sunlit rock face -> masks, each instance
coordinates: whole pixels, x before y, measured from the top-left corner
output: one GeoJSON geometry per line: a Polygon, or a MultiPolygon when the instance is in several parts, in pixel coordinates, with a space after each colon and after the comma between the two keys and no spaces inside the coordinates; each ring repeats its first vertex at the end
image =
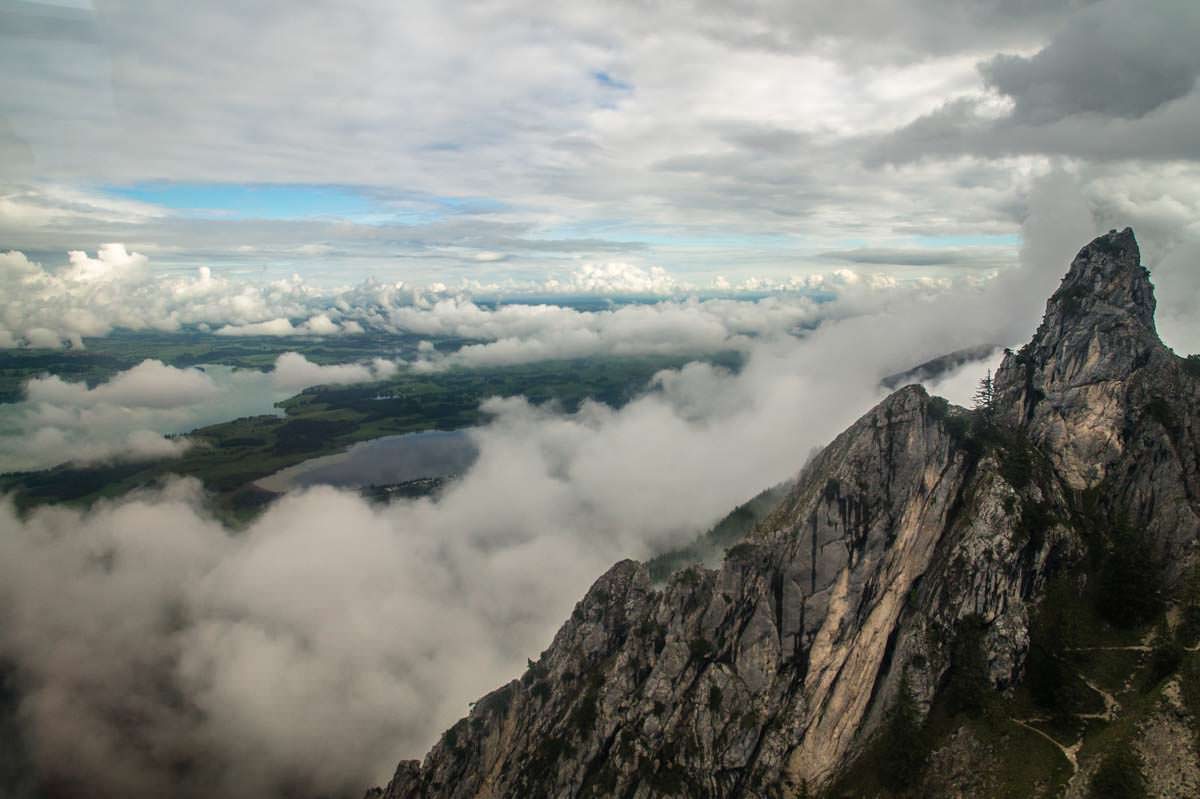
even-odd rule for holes
{"type": "Polygon", "coordinates": [[[1159,339],[1154,326],[1155,296],[1148,271],[1141,266],[1138,246],[1131,229],[1103,235],[1079,251],[1060,287],[1048,302],[1044,320],[1029,345],[1006,357],[995,378],[998,404],[1009,423],[1022,428],[1054,465],[1055,472],[1071,489],[1095,491],[1107,510],[1121,510],[1130,525],[1147,530],[1163,557],[1178,566],[1188,558],[1200,527],[1200,382],[1187,373],[1188,363],[1170,351],[1159,339]]]}
{"type": "Polygon", "coordinates": [[[1101,236],[1078,254],[1030,344],[1006,358],[996,377],[992,408],[972,415],[911,386],[899,389],[839,436],[805,467],[773,512],[714,569],[685,568],[657,587],[639,562],[620,562],[592,586],[548,648],[526,674],[478,701],[421,762],[404,761],[389,785],[373,794],[394,799],[425,797],[780,796],[825,785],[861,748],[879,726],[905,674],[922,704],[930,702],[948,669],[955,632],[966,622],[981,626],[988,678],[1000,689],[1019,681],[1029,644],[1029,611],[1052,565],[1079,559],[1083,548],[1071,522],[1086,491],[1115,507],[1127,505],[1162,550],[1186,557],[1197,536],[1197,381],[1154,334],[1154,294],[1131,230],[1101,236]],[[984,414],[996,421],[981,429],[984,414]]]}

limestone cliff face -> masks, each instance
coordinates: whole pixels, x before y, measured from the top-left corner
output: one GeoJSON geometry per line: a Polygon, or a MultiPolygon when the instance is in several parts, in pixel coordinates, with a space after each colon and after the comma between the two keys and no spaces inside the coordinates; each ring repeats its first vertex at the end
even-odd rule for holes
{"type": "Polygon", "coordinates": [[[1186,373],[1186,364],[1159,341],[1154,324],[1155,299],[1148,272],[1141,266],[1138,247],[1131,229],[1101,236],[1079,252],[1060,287],[1048,301],[1044,319],[1029,345],[1006,357],[995,378],[998,405],[1008,422],[1025,430],[1035,445],[1051,459],[1057,475],[1073,490],[1093,489],[1108,509],[1129,517],[1127,523],[1150,534],[1165,561],[1180,565],[1189,558],[1200,528],[1200,382],[1186,373]]]}
{"type": "Polygon", "coordinates": [[[1066,524],[1079,491],[1107,480],[1113,497],[1126,498],[1165,549],[1180,551],[1196,539],[1197,440],[1196,383],[1153,333],[1153,293],[1129,231],[1100,238],[1079,254],[1030,346],[1007,358],[997,377],[996,426],[1003,431],[1005,446],[982,446],[976,419],[911,385],[896,392],[846,430],[803,470],[779,505],[714,571],[692,566],[654,587],[642,563],[619,562],[590,589],[548,648],[524,676],[482,698],[435,746],[423,763],[405,760],[381,795],[393,799],[448,797],[566,797],[611,796],[774,797],[825,784],[876,730],[904,672],[921,701],[930,701],[947,672],[956,635],[966,621],[982,629],[989,676],[1001,689],[1019,679],[1028,646],[1028,608],[1043,586],[1049,564],[1077,558],[1081,546],[1066,524]]]}

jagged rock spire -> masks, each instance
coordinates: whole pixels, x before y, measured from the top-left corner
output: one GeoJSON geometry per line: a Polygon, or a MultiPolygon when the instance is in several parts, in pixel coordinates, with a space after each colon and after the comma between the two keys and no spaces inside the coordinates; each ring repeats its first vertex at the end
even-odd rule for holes
{"type": "Polygon", "coordinates": [[[1099,237],[1079,252],[1062,283],[1047,304],[1045,317],[1029,344],[1006,357],[995,378],[995,393],[1003,421],[1026,432],[1030,441],[1047,455],[1062,481],[1075,490],[1100,488],[1105,513],[1141,531],[1164,563],[1175,564],[1170,575],[1175,578],[1195,546],[1200,523],[1200,462],[1194,455],[1200,448],[1200,382],[1158,336],[1154,325],[1155,297],[1148,271],[1142,266],[1133,231],[1128,228],[1099,237]]]}
{"type": "Polygon", "coordinates": [[[1048,302],[1047,315],[1051,310],[1080,319],[1096,313],[1126,315],[1154,332],[1155,297],[1148,271],[1140,264],[1140,251],[1132,229],[1127,227],[1121,231],[1114,230],[1095,239],[1079,251],[1061,285],[1048,302]]]}
{"type": "Polygon", "coordinates": [[[1047,377],[1053,381],[1074,383],[1127,374],[1131,359],[1140,363],[1145,360],[1145,350],[1161,346],[1155,329],[1154,316],[1156,304],[1148,271],[1140,264],[1140,252],[1132,229],[1128,228],[1098,237],[1079,251],[1059,287],[1047,302],[1044,318],[1032,340],[1021,352],[1023,362],[1039,367],[1056,366],[1047,377]]]}
{"type": "Polygon", "coordinates": [[[1053,453],[1061,473],[1074,488],[1085,488],[1105,477],[1106,465],[1122,450],[1121,434],[1126,413],[1125,384],[1129,377],[1152,362],[1171,357],[1157,335],[1154,324],[1155,298],[1148,271],[1140,264],[1140,252],[1132,229],[1127,228],[1100,236],[1079,251],[1057,291],[1048,299],[1044,319],[1029,344],[1006,357],[995,377],[995,392],[1000,415],[1010,425],[1024,427],[1034,441],[1053,453]]]}

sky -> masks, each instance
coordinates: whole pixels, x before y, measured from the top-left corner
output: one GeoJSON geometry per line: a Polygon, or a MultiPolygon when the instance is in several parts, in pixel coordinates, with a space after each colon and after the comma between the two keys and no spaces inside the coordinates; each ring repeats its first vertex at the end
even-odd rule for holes
{"type": "MultiPolygon", "coordinates": [[[[12,0],[0,7],[0,347],[80,347],[117,329],[198,330],[217,336],[348,336],[365,330],[468,337],[476,343],[447,355],[425,346],[413,361],[315,365],[292,351],[263,373],[175,368],[152,358],[93,387],[44,375],[0,413],[0,458],[32,469],[69,456],[83,462],[178,455],[192,426],[254,412],[311,384],[366,380],[394,373],[612,354],[741,352],[746,365],[736,374],[699,362],[662,372],[621,410],[589,402],[574,414],[514,397],[486,400],[492,422],[470,431],[480,458],[443,496],[377,506],[328,487],[293,493],[234,535],[207,511],[200,485],[183,479],[84,509],[53,507],[22,515],[0,498],[0,663],[14,668],[33,760],[64,794],[98,797],[350,795],[387,778],[400,758],[419,757],[472,700],[515,676],[544,648],[589,584],[620,557],[644,558],[682,543],[760,490],[797,473],[809,456],[883,396],[880,379],[957,348],[1017,346],[1027,341],[1074,253],[1099,232],[1132,225],[1157,288],[1159,332],[1180,353],[1200,352],[1200,54],[1200,7],[1191,0],[932,0],[607,2],[137,2],[12,0]],[[553,300],[579,295],[615,301],[574,308],[553,300]]],[[[996,354],[944,377],[929,388],[964,404],[996,354]]]]}
{"type": "Polygon", "coordinates": [[[610,3],[430,2],[195,3],[182,7],[124,0],[11,0],[0,14],[0,247],[48,264],[113,241],[153,258],[158,270],[203,266],[247,276],[301,276],[325,284],[354,284],[369,276],[418,285],[541,281],[573,274],[580,266],[658,268],[691,287],[738,286],[860,266],[902,277],[984,271],[1015,263],[1033,181],[1058,168],[1072,174],[1100,229],[1134,225],[1152,263],[1197,234],[1200,98],[1195,87],[1200,10],[1190,0],[857,0],[853,2],[614,2],[610,3]]]}

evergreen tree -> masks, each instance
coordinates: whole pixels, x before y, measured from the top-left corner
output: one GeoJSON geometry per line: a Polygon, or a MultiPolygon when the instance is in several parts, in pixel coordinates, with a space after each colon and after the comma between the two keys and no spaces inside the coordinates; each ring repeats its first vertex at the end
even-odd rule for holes
{"type": "Polygon", "coordinates": [[[1200,558],[1191,569],[1182,593],[1182,616],[1179,631],[1180,641],[1187,646],[1192,646],[1200,641],[1200,558]]]}
{"type": "Polygon", "coordinates": [[[961,713],[971,717],[977,717],[984,711],[990,682],[987,660],[983,648],[983,640],[986,633],[986,624],[978,614],[972,614],[959,621],[951,654],[951,664],[947,675],[946,696],[950,712],[961,713]]]}
{"type": "Polygon", "coordinates": [[[895,700],[881,732],[880,747],[881,782],[890,790],[899,793],[907,790],[915,784],[924,766],[927,755],[927,751],[916,702],[913,696],[906,670],[902,675],[895,700]]]}
{"type": "Polygon", "coordinates": [[[1081,682],[1069,664],[1070,648],[1077,645],[1079,640],[1079,624],[1075,584],[1065,576],[1058,576],[1048,583],[1045,597],[1039,607],[1030,629],[1030,647],[1026,663],[1026,678],[1034,703],[1053,714],[1061,722],[1067,722],[1091,693],[1081,682]]]}
{"type": "Polygon", "coordinates": [[[1161,581],[1156,563],[1146,540],[1124,525],[1117,525],[1112,532],[1111,547],[1100,570],[1097,588],[1098,611],[1111,623],[1120,627],[1131,628],[1151,620],[1162,609],[1161,581]]]}
{"type": "Polygon", "coordinates": [[[995,387],[990,368],[985,377],[981,380],[973,398],[974,402],[974,410],[983,416],[986,421],[990,422],[994,420],[996,408],[995,387]]]}
{"type": "Polygon", "coordinates": [[[1091,780],[1089,796],[1095,799],[1143,799],[1147,793],[1139,758],[1127,742],[1123,742],[1106,756],[1091,780]]]}
{"type": "Polygon", "coordinates": [[[1175,673],[1182,663],[1185,653],[1183,647],[1169,628],[1164,614],[1158,622],[1153,640],[1150,662],[1150,668],[1146,677],[1146,689],[1151,688],[1167,677],[1175,673]]]}

